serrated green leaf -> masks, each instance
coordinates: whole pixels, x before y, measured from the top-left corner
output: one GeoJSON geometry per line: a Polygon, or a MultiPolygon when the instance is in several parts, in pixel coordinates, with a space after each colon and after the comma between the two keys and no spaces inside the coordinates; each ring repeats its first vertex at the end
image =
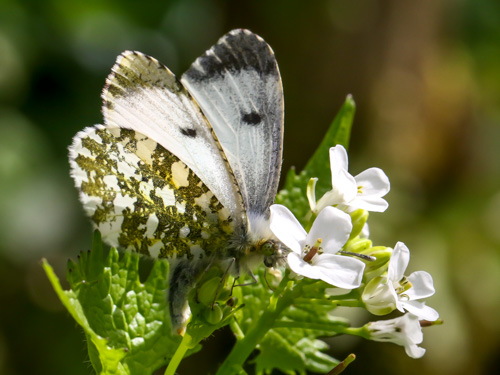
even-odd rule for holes
{"type": "Polygon", "coordinates": [[[80,253],[78,262],[68,261],[68,280],[72,289],[66,291],[62,289],[57,277],[48,263],[44,261],[43,266],[60,299],[73,317],[84,330],[87,338],[90,359],[97,374],[150,374],[158,368],[167,364],[180,343],[181,337],[172,333],[166,298],[168,285],[168,262],[156,260],[146,281],[142,283],[139,278],[139,255],[127,251],[121,258],[117,250],[112,248],[107,256],[104,255],[100,239],[96,234],[92,251],[80,253]]]}
{"type": "Polygon", "coordinates": [[[329,160],[329,148],[341,143],[347,150],[350,137],[350,134],[355,112],[355,102],[349,94],[338,113],[335,117],[322,141],[312,157],[311,157],[303,171],[298,174],[292,168],[287,174],[284,187],[278,194],[276,199],[276,203],[286,205],[304,226],[306,222],[306,215],[309,211],[309,205],[306,194],[306,190],[307,184],[312,177],[318,178],[316,186],[316,196],[319,198],[327,191],[331,189],[331,180],[329,160]]]}
{"type": "MultiPolygon", "coordinates": [[[[345,325],[343,321],[334,320],[327,314],[333,307],[326,305],[316,305],[312,307],[305,305],[291,305],[283,311],[274,327],[268,331],[258,345],[260,352],[253,360],[256,366],[257,373],[269,373],[275,368],[287,374],[303,374],[307,371],[321,372],[326,373],[338,364],[337,360],[322,352],[328,347],[326,343],[317,339],[318,337],[332,335],[332,331],[319,329],[303,329],[304,323],[311,322],[333,326],[334,324],[345,325]],[[281,326],[283,321],[291,325],[286,327],[281,326]]],[[[249,288],[240,288],[236,291],[244,300],[245,306],[235,314],[239,327],[245,334],[252,328],[269,304],[272,293],[264,279],[264,274],[262,270],[259,275],[261,282],[249,288]]],[[[317,283],[318,287],[309,288],[311,295],[305,295],[301,294],[302,298],[311,298],[324,297],[324,289],[328,287],[325,283],[317,283]]]]}
{"type": "Polygon", "coordinates": [[[294,347],[293,340],[290,342],[289,337],[283,334],[279,328],[278,330],[271,330],[259,345],[260,353],[255,360],[256,368],[256,373],[270,372],[271,369],[278,368],[281,372],[294,374],[297,372],[301,374],[305,374],[305,364],[306,360],[302,352],[294,347]],[[277,364],[276,356],[279,356],[279,368],[277,364]]]}

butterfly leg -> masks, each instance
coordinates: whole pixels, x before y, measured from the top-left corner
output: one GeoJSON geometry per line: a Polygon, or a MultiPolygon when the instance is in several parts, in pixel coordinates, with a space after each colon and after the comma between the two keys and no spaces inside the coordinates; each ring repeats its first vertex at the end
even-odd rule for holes
{"type": "MultiPolygon", "coordinates": [[[[229,273],[230,270],[234,263],[235,263],[236,259],[233,257],[230,262],[223,275],[216,290],[213,301],[212,302],[211,309],[213,309],[217,298],[223,285],[224,285],[226,278],[229,273]]],[[[230,296],[232,295],[232,289],[234,286],[234,280],[233,282],[233,287],[232,285],[230,296]]]]}

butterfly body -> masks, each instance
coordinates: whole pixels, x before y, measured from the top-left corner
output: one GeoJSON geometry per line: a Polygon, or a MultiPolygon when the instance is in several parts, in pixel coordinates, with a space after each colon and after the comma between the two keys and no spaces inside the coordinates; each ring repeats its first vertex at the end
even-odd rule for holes
{"type": "Polygon", "coordinates": [[[138,52],[124,52],[113,67],[102,94],[104,123],[78,132],[70,148],[71,174],[78,189],[85,210],[107,244],[154,257],[168,259],[171,265],[169,296],[170,311],[174,330],[182,331],[189,315],[187,295],[202,272],[214,263],[227,268],[235,276],[251,271],[258,263],[272,264],[278,255],[278,246],[275,252],[264,251],[264,246],[274,240],[268,226],[269,206],[274,202],[280,173],[283,129],[283,102],[280,76],[272,50],[261,38],[246,30],[234,30],[221,38],[215,46],[198,59],[180,80],[155,59],[138,52]]]}

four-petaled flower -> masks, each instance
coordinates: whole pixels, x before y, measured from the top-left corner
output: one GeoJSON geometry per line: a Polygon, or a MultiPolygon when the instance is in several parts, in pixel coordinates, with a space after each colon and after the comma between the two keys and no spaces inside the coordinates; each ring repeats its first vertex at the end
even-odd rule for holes
{"type": "Polygon", "coordinates": [[[390,191],[390,186],[389,179],[381,169],[377,168],[370,168],[353,177],[348,171],[348,156],[345,149],[342,145],[338,145],[329,149],[332,180],[332,190],[326,192],[316,203],[315,190],[315,186],[317,179],[313,179],[313,183],[308,188],[308,197],[311,210],[316,213],[329,206],[335,206],[348,212],[358,209],[363,209],[369,211],[382,212],[386,210],[388,206],[387,202],[383,197],[390,191]]]}
{"type": "Polygon", "coordinates": [[[352,289],[360,286],[365,265],[362,261],[348,256],[338,255],[338,252],[347,241],[352,229],[351,219],[349,215],[333,207],[327,207],[321,211],[313,224],[309,233],[307,233],[289,209],[281,205],[271,205],[270,229],[276,237],[291,250],[287,257],[287,261],[291,270],[297,274],[312,279],[320,279],[330,284],[341,288],[352,289]]]}
{"type": "Polygon", "coordinates": [[[437,320],[439,316],[438,312],[432,308],[416,300],[428,297],[433,295],[435,291],[432,278],[430,274],[424,271],[417,271],[406,277],[404,273],[408,265],[410,257],[410,252],[406,245],[401,242],[397,242],[390,259],[387,274],[372,279],[366,286],[362,296],[362,299],[367,309],[374,314],[379,315],[387,314],[396,308],[402,312],[407,311],[420,318],[431,321],[437,320]]]}
{"type": "Polygon", "coordinates": [[[408,313],[400,317],[394,319],[371,322],[364,326],[369,330],[369,339],[382,342],[391,342],[405,347],[406,354],[413,358],[421,358],[425,353],[425,349],[418,346],[423,340],[423,334],[418,317],[408,313]]]}

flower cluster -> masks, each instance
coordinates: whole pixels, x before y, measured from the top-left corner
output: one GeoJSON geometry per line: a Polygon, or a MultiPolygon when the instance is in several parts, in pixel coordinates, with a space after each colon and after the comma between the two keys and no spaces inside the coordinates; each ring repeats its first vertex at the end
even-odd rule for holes
{"type": "Polygon", "coordinates": [[[344,147],[338,145],[329,150],[332,179],[332,189],[325,193],[317,202],[315,191],[317,178],[313,178],[308,185],[307,194],[310,207],[310,214],[315,218],[309,230],[305,230],[290,210],[281,204],[271,206],[270,228],[274,235],[288,248],[287,263],[289,268],[297,278],[321,280],[334,287],[332,294],[336,295],[357,290],[359,303],[374,315],[385,315],[397,309],[406,314],[399,318],[369,323],[363,327],[362,333],[355,333],[375,341],[388,341],[404,346],[408,355],[414,358],[420,358],[426,350],[417,346],[423,338],[419,320],[436,321],[440,315],[435,310],[419,301],[434,294],[433,281],[431,275],[423,271],[414,272],[408,276],[404,275],[410,259],[409,251],[404,243],[398,242],[394,249],[378,246],[373,246],[367,238],[367,211],[384,212],[389,205],[383,197],[390,191],[389,179],[380,168],[370,168],[354,177],[348,171],[348,157],[344,147]]]}

